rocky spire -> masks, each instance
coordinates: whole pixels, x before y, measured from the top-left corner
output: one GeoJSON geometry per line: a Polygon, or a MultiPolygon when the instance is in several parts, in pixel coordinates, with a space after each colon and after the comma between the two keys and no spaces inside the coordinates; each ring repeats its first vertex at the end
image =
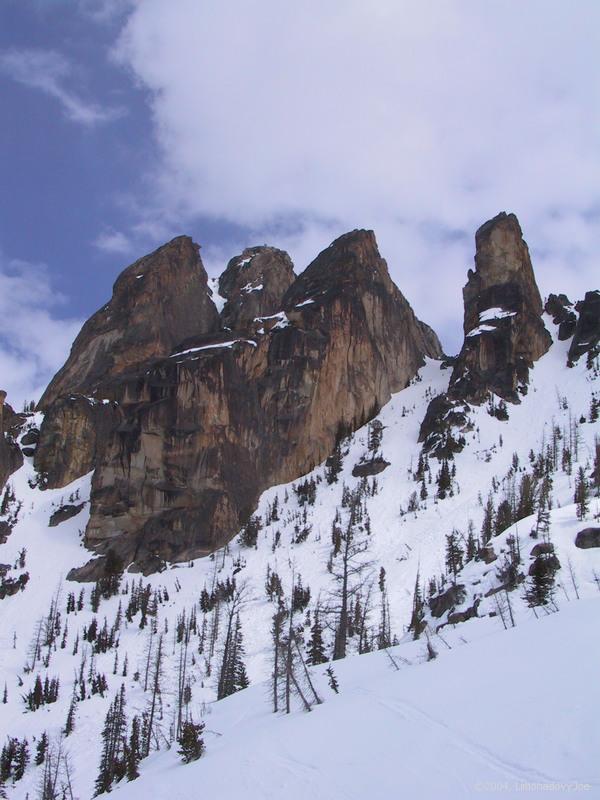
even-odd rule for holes
{"type": "Polygon", "coordinates": [[[88,320],[75,340],[68,360],[49,385],[39,403],[40,409],[47,410],[57,398],[74,393],[93,394],[100,384],[151,359],[168,355],[174,347],[187,338],[217,329],[219,325],[218,313],[209,295],[206,273],[199,254],[199,247],[189,236],[179,236],[131,265],[121,273],[114,285],[112,299],[88,320]]]}
{"type": "Polygon", "coordinates": [[[292,261],[287,253],[274,247],[259,246],[245,249],[241,254],[231,259],[226,269],[219,279],[219,294],[227,300],[221,315],[222,324],[234,330],[243,329],[249,326],[255,319],[277,313],[282,309],[282,299],[286,291],[295,279],[292,261]]]}
{"type": "Polygon", "coordinates": [[[480,404],[493,394],[506,401],[515,403],[527,392],[530,368],[550,347],[552,340],[542,321],[542,302],[535,278],[528,249],[516,216],[502,212],[479,228],[476,234],[475,270],[469,270],[467,283],[463,289],[464,307],[464,343],[454,365],[447,392],[434,398],[428,408],[420,429],[419,440],[424,443],[424,449],[437,455],[446,457],[462,449],[464,442],[463,432],[469,428],[469,403],[480,404]]]}
{"type": "Polygon", "coordinates": [[[527,391],[529,368],[550,348],[551,338],[542,321],[542,302],[535,278],[527,245],[523,239],[519,223],[515,215],[502,212],[479,228],[476,234],[475,270],[469,270],[467,283],[463,290],[465,339],[450,382],[449,395],[454,398],[480,403],[492,392],[506,400],[518,402],[519,394],[527,391]]]}

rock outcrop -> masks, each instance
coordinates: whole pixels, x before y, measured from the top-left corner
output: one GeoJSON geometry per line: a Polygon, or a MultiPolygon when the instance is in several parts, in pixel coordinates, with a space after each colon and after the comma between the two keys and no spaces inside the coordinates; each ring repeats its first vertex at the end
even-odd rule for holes
{"type": "Polygon", "coordinates": [[[208,279],[200,258],[198,246],[187,236],[180,236],[137,261],[124,270],[114,284],[112,299],[88,320],[75,340],[68,360],[53,379],[40,400],[39,409],[46,411],[57,398],[73,394],[93,395],[101,384],[152,359],[169,355],[175,347],[188,337],[218,329],[218,313],[211,299],[207,285],[208,279]]]}
{"type": "Polygon", "coordinates": [[[5,390],[0,390],[0,491],[2,490],[9,478],[23,463],[23,456],[15,440],[22,427],[23,421],[22,415],[16,414],[12,408],[5,401],[7,396],[5,390]]]}
{"type": "Polygon", "coordinates": [[[565,294],[550,294],[545,305],[545,311],[552,317],[553,323],[559,327],[558,332],[558,337],[560,341],[565,341],[572,337],[575,332],[577,321],[577,316],[572,309],[573,305],[565,294]]]}
{"type": "MultiPolygon", "coordinates": [[[[406,386],[426,357],[440,357],[441,348],[433,331],[418,321],[404,297],[392,282],[371,231],[355,231],[338,238],[295,281],[289,256],[272,248],[253,248],[231,261],[219,284],[228,301],[220,321],[206,298],[206,278],[194,244],[182,237],[128,268],[115,285],[113,300],[84,326],[67,363],[47,390],[41,403],[47,410],[35,458],[46,485],[59,486],[94,468],[86,544],[101,555],[111,550],[125,562],[147,572],[159,569],[165,561],[182,561],[211,552],[234,536],[253,511],[260,494],[266,487],[298,478],[331,454],[340,430],[354,429],[368,420],[395,392],[406,386]],[[173,300],[170,313],[154,315],[150,306],[141,320],[142,342],[132,342],[133,354],[121,343],[135,313],[127,309],[127,299],[138,309],[137,275],[147,276],[151,266],[152,284],[173,300]],[[179,278],[182,273],[196,299],[183,298],[184,308],[196,310],[175,332],[169,315],[178,315],[179,278]],[[115,324],[107,334],[103,315],[118,306],[123,331],[115,324]],[[78,372],[84,356],[93,365],[82,375],[78,372]],[[177,251],[185,263],[181,270],[177,263],[177,251]],[[119,342],[115,354],[110,351],[111,342],[119,342]],[[194,269],[202,274],[197,280],[190,274],[194,269]],[[61,440],[67,455],[58,454],[61,440]]],[[[151,294],[143,299],[146,305],[159,300],[151,294]]],[[[86,575],[99,569],[91,565],[86,575]]]]}
{"type": "Polygon", "coordinates": [[[569,363],[573,364],[586,353],[595,358],[600,352],[600,291],[595,290],[586,293],[583,301],[579,301],[575,307],[578,317],[573,338],[568,355],[569,363]]]}
{"type": "Polygon", "coordinates": [[[421,428],[419,439],[428,451],[446,457],[463,446],[462,432],[468,424],[468,403],[480,404],[495,395],[505,401],[515,403],[527,391],[530,367],[550,348],[552,340],[542,321],[542,300],[536,283],[527,245],[523,239],[521,228],[515,215],[503,212],[480,227],[476,234],[475,270],[469,270],[467,283],[463,289],[464,307],[464,344],[454,363],[447,393],[433,400],[421,428]]]}
{"type": "Polygon", "coordinates": [[[281,310],[283,297],[295,278],[292,261],[287,253],[272,247],[263,246],[244,249],[242,254],[230,260],[226,269],[219,279],[219,294],[227,300],[221,315],[223,325],[234,330],[245,329],[259,318],[269,316],[281,310]]]}
{"type": "Polygon", "coordinates": [[[451,378],[449,393],[452,398],[481,403],[492,393],[510,402],[518,402],[520,394],[527,391],[529,368],[549,349],[552,340],[542,321],[542,300],[536,283],[527,245],[523,239],[520,226],[514,214],[502,213],[480,227],[476,234],[475,270],[469,270],[467,283],[463,290],[465,339],[451,378]]]}

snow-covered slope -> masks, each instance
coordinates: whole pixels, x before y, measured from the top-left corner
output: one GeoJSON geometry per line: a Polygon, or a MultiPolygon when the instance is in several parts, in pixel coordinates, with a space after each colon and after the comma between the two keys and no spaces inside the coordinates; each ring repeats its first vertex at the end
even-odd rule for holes
{"type": "MultiPolygon", "coordinates": [[[[150,693],[146,676],[162,633],[164,649],[157,742],[165,751],[174,731],[181,650],[176,632],[184,614],[191,636],[185,675],[191,692],[184,715],[206,723],[207,756],[191,767],[176,765],[175,749],[141,761],[142,780],[119,790],[138,796],[154,792],[152,780],[160,781],[157,796],[192,797],[196,786],[216,789],[225,772],[233,783],[225,796],[350,797],[408,791],[409,796],[468,797],[480,782],[590,781],[600,791],[590,707],[597,708],[598,643],[594,635],[600,599],[600,548],[582,550],[575,546],[575,535],[600,515],[600,499],[591,496],[585,520],[577,519],[573,493],[579,466],[589,481],[593,467],[598,423],[590,421],[590,400],[599,393],[598,369],[566,368],[567,343],[556,342],[531,372],[530,389],[520,405],[508,407],[509,420],[500,420],[484,407],[472,409],[466,447],[452,462],[451,486],[443,499],[436,497],[437,460],[431,459],[423,480],[415,480],[420,454],[419,427],[430,399],[445,389],[451,372],[430,361],[408,388],[394,396],[378,417],[383,427],[381,446],[369,452],[372,424],[342,442],[338,480],[328,483],[331,467],[322,464],[303,480],[266,491],[255,514],[260,523],[255,547],[244,546],[242,535],[213,556],[148,577],[125,574],[119,593],[91,607],[92,584],[85,585],[81,606],[67,612],[70,592],[78,599],[81,586],[64,580],[69,570],[90,558],[80,542],[89,510],[49,529],[50,514],[65,503],[87,501],[90,476],[62,490],[40,491],[29,458],[10,483],[19,517],[6,543],[0,546],[0,563],[11,567],[8,577],[30,574],[24,590],[0,600],[0,694],[6,681],[6,703],[0,704],[0,737],[27,738],[32,753],[44,732],[66,754],[75,798],[92,797],[102,749],[100,734],[109,704],[124,684],[129,720],[148,709],[150,693]],[[333,653],[340,557],[332,542],[332,529],[347,530],[351,515],[360,547],[350,602],[358,624],[348,637],[347,655],[378,647],[382,624],[388,624],[401,670],[396,672],[385,652],[333,663],[342,691],[334,696],[323,677],[324,667],[314,667],[325,703],[305,716],[298,703],[290,719],[270,713],[268,680],[272,669],[271,625],[278,604],[265,591],[266,578],[275,572],[281,581],[283,602],[287,604],[294,582],[310,589],[310,601],[296,616],[301,639],[308,644],[318,605],[327,657],[333,653]],[[515,490],[554,437],[562,450],[552,476],[549,539],[560,562],[552,604],[532,610],[524,598],[529,577],[509,593],[496,591],[505,554],[518,541],[524,576],[529,570],[536,515],[523,518],[490,540],[496,561],[470,560],[449,577],[446,562],[447,535],[455,531],[464,548],[470,524],[479,538],[489,494],[497,505],[515,490]],[[245,595],[239,610],[251,688],[214,704],[226,627],[228,600],[203,613],[199,597],[234,579],[245,595]],[[417,573],[425,594],[431,578],[442,594],[453,582],[465,588],[454,613],[476,608],[476,617],[460,625],[449,625],[447,611],[435,617],[425,608],[428,629],[417,642],[407,630],[412,614],[417,573]],[[23,701],[38,676],[60,679],[59,699],[30,712],[23,701]],[[83,636],[93,621],[114,631],[114,645],[104,652],[83,636]],[[390,463],[381,473],[365,479],[351,475],[354,467],[375,455],[390,463]],[[149,612],[131,607],[131,598],[148,585],[149,612]],[[74,731],[62,737],[75,690],[74,731]],[[425,665],[427,642],[441,657],[425,665]],[[90,691],[101,675],[108,686],[99,693],[90,691]],[[385,595],[378,579],[385,568],[385,595]]],[[[36,797],[44,766],[29,764],[22,779],[5,787],[12,798],[36,797]]]]}
{"type": "MultiPolygon", "coordinates": [[[[596,636],[600,602],[596,599],[568,605],[560,613],[527,622],[505,633],[495,632],[464,644],[454,632],[439,659],[419,664],[420,647],[413,643],[391,649],[400,667],[397,672],[384,652],[346,659],[335,667],[341,690],[333,695],[320,669],[314,668],[324,702],[309,714],[297,713],[286,719],[273,715],[266,706],[263,686],[252,687],[217,704],[207,719],[208,754],[198,762],[182,768],[174,751],[151,758],[140,780],[122,786],[117,795],[124,800],[167,796],[173,800],[191,800],[200,794],[231,798],[315,800],[409,797],[424,800],[464,800],[488,794],[504,798],[519,792],[567,797],[579,792],[593,798],[600,790],[600,730],[598,726],[600,650],[596,636]],[[416,662],[408,666],[400,657],[416,662]]],[[[473,635],[467,625],[463,638],[473,635]]]]}

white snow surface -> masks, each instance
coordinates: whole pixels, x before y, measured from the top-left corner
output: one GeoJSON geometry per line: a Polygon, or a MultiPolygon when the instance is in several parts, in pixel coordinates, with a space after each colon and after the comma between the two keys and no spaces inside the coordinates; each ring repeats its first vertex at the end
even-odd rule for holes
{"type": "MultiPolygon", "coordinates": [[[[493,322],[493,321],[515,316],[517,312],[505,310],[499,307],[492,307],[479,313],[479,322],[482,323],[493,322]]],[[[496,330],[496,326],[492,325],[481,324],[469,332],[468,332],[466,337],[473,337],[488,332],[496,330]]]]}
{"type": "Polygon", "coordinates": [[[235,339],[222,342],[216,343],[190,348],[171,355],[170,358],[174,358],[183,356],[187,356],[202,351],[224,348],[232,348],[237,343],[243,343],[250,344],[256,347],[256,342],[248,339],[235,339]]]}
{"type": "Polygon", "coordinates": [[[224,297],[219,294],[219,282],[218,278],[209,278],[208,281],[209,290],[209,294],[219,314],[221,313],[227,301],[224,297]]]}
{"type": "MultiPolygon", "coordinates": [[[[117,796],[125,800],[145,800],[148,796],[192,800],[199,795],[229,798],[260,798],[264,800],[319,800],[405,797],[423,800],[465,800],[484,796],[511,797],[516,794],[597,797],[600,790],[600,726],[596,723],[600,700],[600,648],[593,632],[598,630],[599,599],[570,604],[560,612],[539,620],[531,619],[506,632],[496,631],[470,643],[455,641],[433,661],[422,663],[422,642],[391,649],[392,657],[412,658],[413,665],[401,663],[397,672],[384,652],[355,657],[333,664],[341,692],[336,696],[328,686],[323,667],[313,669],[324,702],[309,714],[297,712],[286,718],[271,714],[266,702],[267,687],[259,684],[214,705],[206,718],[207,755],[182,769],[174,752],[151,758],[139,780],[120,787],[117,796]]],[[[474,635],[466,624],[464,640],[474,635]]]]}
{"type": "MultiPolygon", "coordinates": [[[[341,686],[339,696],[330,691],[321,666],[312,669],[325,702],[308,714],[296,707],[289,717],[272,714],[269,707],[270,629],[274,607],[263,591],[267,567],[277,571],[289,595],[293,570],[311,590],[310,608],[326,600],[335,586],[326,566],[331,549],[331,527],[345,488],[360,485],[351,468],[367,455],[368,427],[356,432],[344,448],[343,468],[337,483],[327,484],[323,464],[310,473],[317,486],[315,505],[301,505],[294,489],[305,479],[264,492],[256,513],[263,521],[256,548],[245,548],[237,538],[214,556],[175,566],[153,576],[124,575],[123,589],[134,581],[168,592],[169,599],[158,606],[156,628],[168,628],[163,701],[165,733],[173,718],[177,657],[173,636],[178,616],[197,605],[201,589],[232,576],[248,587],[249,601],[241,612],[250,688],[220,702],[214,702],[220,646],[211,662],[197,651],[189,671],[192,691],[191,716],[206,721],[206,756],[191,766],[180,765],[175,748],[154,753],[142,763],[140,780],[115,787],[125,797],[190,798],[212,791],[225,798],[388,798],[396,795],[441,800],[521,793],[600,797],[598,674],[600,646],[598,633],[600,549],[580,550],[573,545],[577,531],[593,524],[600,512],[600,499],[592,497],[587,519],[577,520],[573,502],[574,480],[579,464],[590,474],[598,423],[579,424],[579,453],[570,475],[559,468],[553,477],[550,536],[563,569],[558,572],[557,612],[537,619],[518,589],[511,594],[516,627],[505,631],[487,590],[495,585],[497,563],[468,562],[458,578],[467,588],[464,610],[479,596],[478,617],[431,635],[438,658],[426,664],[424,639],[414,642],[406,632],[417,570],[425,581],[444,572],[445,535],[456,529],[465,534],[469,518],[479,534],[486,495],[502,482],[517,453],[519,473],[529,465],[528,455],[549,442],[554,425],[565,431],[570,421],[587,417],[592,393],[598,394],[599,378],[582,363],[566,369],[568,342],[556,342],[531,372],[529,391],[519,405],[508,405],[509,421],[499,421],[483,407],[472,409],[466,448],[455,457],[456,473],[451,497],[435,500],[435,481],[415,511],[406,511],[420,484],[413,479],[419,453],[418,430],[430,399],[445,389],[451,371],[430,360],[410,386],[393,397],[378,416],[384,427],[381,454],[391,465],[368,484],[375,491],[364,500],[370,519],[368,560],[373,564],[374,597],[380,565],[386,569],[392,631],[400,642],[392,651],[401,668],[397,673],[384,652],[355,656],[356,645],[350,640],[350,658],[332,664],[341,686]],[[266,522],[276,497],[280,519],[266,522]],[[305,541],[296,542],[298,529],[309,527],[305,541]],[[587,790],[563,786],[573,782],[592,786],[587,790]],[[576,592],[566,565],[576,575],[576,592]],[[524,784],[541,784],[542,788],[517,788],[524,784]]],[[[88,516],[89,475],[60,490],[39,490],[30,458],[9,482],[22,506],[14,530],[0,549],[0,563],[13,566],[24,547],[29,581],[24,590],[0,601],[0,694],[6,681],[8,702],[0,705],[0,739],[27,736],[32,750],[43,730],[56,742],[63,729],[83,649],[91,652],[81,633],[94,617],[111,625],[120,602],[125,609],[129,595],[103,600],[96,615],[90,610],[90,584],[85,585],[84,610],[65,614],[66,595],[82,586],[65,581],[68,571],[91,557],[81,542],[88,516]],[[58,592],[63,630],[67,622],[66,648],[51,649],[48,667],[25,672],[34,630],[58,592]],[[58,701],[26,714],[22,697],[32,687],[37,673],[62,680],[58,701]],[[69,499],[87,504],[76,517],[48,529],[49,515],[69,499]],[[79,652],[73,656],[75,637],[79,636],[79,652]]],[[[109,703],[125,683],[128,719],[146,709],[148,697],[134,674],[144,666],[149,630],[139,628],[140,613],[120,627],[118,674],[113,674],[115,651],[94,656],[96,671],[105,673],[110,690],[77,703],[75,731],[63,741],[71,760],[75,798],[91,798],[101,753],[100,734],[109,703]],[[126,655],[130,671],[121,676],[126,655]]],[[[518,536],[525,566],[529,565],[534,518],[527,518],[491,540],[500,560],[509,536],[518,536]]],[[[35,798],[43,769],[30,764],[22,780],[6,787],[10,798],[35,798]]],[[[377,625],[378,608],[374,606],[371,624],[377,625]]],[[[447,619],[430,620],[433,630],[447,619]]]]}

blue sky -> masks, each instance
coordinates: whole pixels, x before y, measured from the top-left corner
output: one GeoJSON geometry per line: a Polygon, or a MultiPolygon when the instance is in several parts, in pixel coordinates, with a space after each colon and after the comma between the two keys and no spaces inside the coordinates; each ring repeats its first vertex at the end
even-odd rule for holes
{"type": "Polygon", "coordinates": [[[473,235],[478,225],[501,210],[516,211],[529,243],[542,292],[566,291],[576,298],[597,285],[600,202],[600,5],[593,0],[569,4],[556,0],[437,0],[431,3],[396,0],[280,3],[275,0],[231,0],[217,4],[202,0],[4,0],[0,9],[0,84],[2,91],[0,222],[0,311],[8,322],[0,334],[0,382],[16,403],[37,393],[62,361],[82,320],[106,300],[115,277],[124,266],[173,236],[186,231],[200,242],[207,270],[216,275],[243,246],[266,242],[288,249],[299,271],[338,234],[355,227],[374,228],[391,273],[420,316],[435,327],[450,352],[460,345],[462,316],[461,289],[473,255],[473,235]]]}

